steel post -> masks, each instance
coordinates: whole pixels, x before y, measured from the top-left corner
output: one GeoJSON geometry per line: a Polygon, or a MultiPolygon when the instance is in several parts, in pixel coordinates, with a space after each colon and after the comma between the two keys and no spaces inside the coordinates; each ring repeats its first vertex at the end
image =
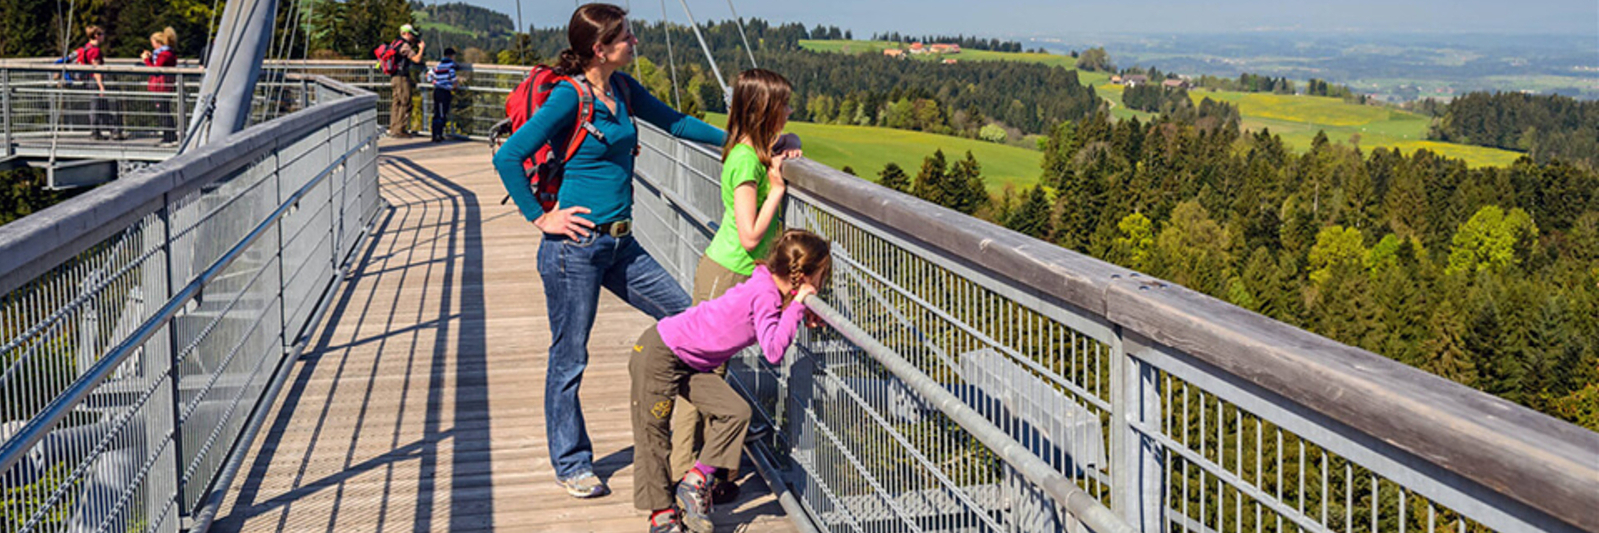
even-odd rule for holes
{"type": "Polygon", "coordinates": [[[15,155],[15,147],[12,137],[12,92],[10,82],[10,70],[0,70],[0,107],[3,107],[3,120],[5,151],[7,157],[15,155]]]}
{"type": "MultiPolygon", "coordinates": [[[[270,49],[272,32],[277,3],[269,0],[246,0],[227,3],[216,38],[206,63],[207,69],[202,82],[200,94],[214,97],[214,107],[210,112],[210,128],[199,129],[197,142],[185,146],[198,146],[222,139],[242,129],[249,119],[252,96],[261,71],[262,59],[270,49]]],[[[206,113],[198,111],[192,120],[197,124],[207,121],[206,113]]]]}

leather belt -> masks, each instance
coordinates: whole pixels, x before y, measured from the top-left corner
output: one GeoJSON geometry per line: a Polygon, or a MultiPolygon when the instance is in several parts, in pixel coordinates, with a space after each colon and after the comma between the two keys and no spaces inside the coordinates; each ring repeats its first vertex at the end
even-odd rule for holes
{"type": "Polygon", "coordinates": [[[624,219],[600,224],[595,228],[599,233],[608,234],[615,238],[625,237],[631,235],[633,227],[631,219],[624,219]]]}

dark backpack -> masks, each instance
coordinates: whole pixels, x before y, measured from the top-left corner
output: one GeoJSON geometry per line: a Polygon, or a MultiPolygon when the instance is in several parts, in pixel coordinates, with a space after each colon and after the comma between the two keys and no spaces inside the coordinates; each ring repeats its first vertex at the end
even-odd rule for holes
{"type": "MultiPolygon", "coordinates": [[[[523,161],[524,171],[537,200],[545,212],[553,210],[558,201],[558,192],[564,176],[564,166],[574,155],[589,134],[603,140],[604,136],[592,122],[595,110],[595,98],[584,75],[568,76],[560,74],[550,66],[536,65],[508,97],[506,103],[506,113],[512,133],[529,120],[546,101],[557,84],[564,82],[569,83],[577,90],[579,96],[578,115],[571,134],[562,145],[553,139],[538,148],[533,157],[523,161]]],[[[618,88],[631,119],[633,112],[628,84],[618,75],[613,75],[612,86],[618,88]]],[[[500,203],[504,204],[511,198],[508,194],[500,203]]],[[[636,156],[639,149],[635,144],[634,151],[636,156]]]]}
{"type": "Polygon", "coordinates": [[[378,67],[383,73],[391,76],[404,74],[408,63],[408,58],[403,57],[399,52],[404,43],[404,39],[398,39],[390,43],[381,45],[374,49],[374,54],[378,61],[378,67]]]}

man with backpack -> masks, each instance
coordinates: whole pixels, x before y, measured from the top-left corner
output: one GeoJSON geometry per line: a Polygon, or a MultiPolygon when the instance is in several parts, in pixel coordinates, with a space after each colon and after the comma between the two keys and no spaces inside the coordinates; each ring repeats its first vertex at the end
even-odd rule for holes
{"type": "Polygon", "coordinates": [[[455,62],[456,49],[447,47],[444,52],[443,59],[427,72],[426,81],[433,85],[433,117],[431,126],[432,142],[436,143],[444,141],[444,132],[457,78],[457,66],[455,62]]]}
{"type": "Polygon", "coordinates": [[[425,44],[409,23],[400,27],[400,38],[393,42],[379,47],[376,52],[380,68],[391,77],[392,95],[390,136],[396,138],[410,138],[409,127],[411,115],[412,101],[415,84],[411,77],[412,65],[422,63],[425,44]]]}

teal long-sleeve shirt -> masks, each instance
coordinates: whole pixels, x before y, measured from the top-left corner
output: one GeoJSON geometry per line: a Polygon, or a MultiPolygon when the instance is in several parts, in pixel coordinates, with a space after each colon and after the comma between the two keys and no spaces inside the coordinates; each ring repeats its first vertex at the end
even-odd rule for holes
{"type": "MultiPolygon", "coordinates": [[[[567,165],[558,197],[561,208],[581,206],[592,211],[583,217],[597,224],[632,218],[632,177],[635,161],[633,150],[638,141],[638,132],[629,117],[629,113],[678,137],[719,146],[725,143],[725,132],[704,122],[676,111],[654,97],[630,76],[618,72],[612,83],[627,83],[634,109],[629,109],[621,91],[613,88],[617,110],[613,114],[602,101],[596,100],[593,123],[604,136],[604,140],[588,135],[567,165]]],[[[569,83],[560,83],[555,87],[544,105],[498,149],[493,158],[494,165],[510,195],[525,218],[531,222],[543,214],[524,172],[522,161],[533,156],[537,149],[552,140],[564,142],[571,134],[577,118],[578,96],[576,89],[569,83]]]]}

